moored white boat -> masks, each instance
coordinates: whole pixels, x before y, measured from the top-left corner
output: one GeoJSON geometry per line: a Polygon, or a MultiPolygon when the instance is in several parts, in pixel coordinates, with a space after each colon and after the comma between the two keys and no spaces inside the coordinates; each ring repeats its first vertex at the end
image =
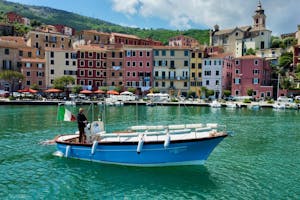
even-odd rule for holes
{"type": "Polygon", "coordinates": [[[226,104],[226,108],[237,108],[238,107],[236,103],[232,102],[227,102],[226,104]]]}
{"type": "Polygon", "coordinates": [[[276,109],[285,109],[286,108],[285,103],[280,102],[276,102],[273,104],[273,108],[276,109]]]}
{"type": "Polygon", "coordinates": [[[203,164],[213,150],[228,134],[223,126],[219,126],[216,124],[189,124],[171,125],[165,126],[161,125],[153,126],[132,126],[126,131],[115,133],[106,133],[102,122],[97,121],[86,127],[86,132],[87,138],[86,142],[82,144],[78,142],[78,134],[60,135],[55,140],[59,154],[65,157],[92,161],[106,163],[134,166],[142,166],[146,167],[151,166],[193,165],[198,164],[203,164]]]}
{"type": "Polygon", "coordinates": [[[212,101],[209,105],[210,107],[215,108],[221,108],[222,104],[221,106],[221,103],[216,100],[212,101]]]}

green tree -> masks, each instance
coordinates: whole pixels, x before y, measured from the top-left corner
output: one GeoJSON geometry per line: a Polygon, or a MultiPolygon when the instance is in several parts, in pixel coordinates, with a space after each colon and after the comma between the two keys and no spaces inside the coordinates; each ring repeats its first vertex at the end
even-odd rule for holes
{"type": "Polygon", "coordinates": [[[208,98],[210,96],[214,95],[214,90],[209,90],[209,88],[206,92],[206,97],[208,98]]]}
{"type": "Polygon", "coordinates": [[[82,86],[78,85],[77,84],[76,86],[72,87],[72,91],[71,89],[72,93],[78,94],[82,89],[82,86]]]}
{"type": "Polygon", "coordinates": [[[247,89],[247,94],[248,96],[252,96],[253,94],[253,89],[251,88],[249,89],[247,89]]]}
{"type": "Polygon", "coordinates": [[[226,97],[229,97],[231,95],[231,91],[229,90],[224,90],[223,93],[226,97]]]}
{"type": "Polygon", "coordinates": [[[248,50],[247,48],[246,55],[256,55],[256,51],[254,49],[250,48],[248,50]]]}
{"type": "Polygon", "coordinates": [[[37,84],[33,84],[33,86],[32,84],[30,88],[35,90],[39,90],[39,88],[37,84]]]}
{"type": "Polygon", "coordinates": [[[73,84],[75,83],[75,79],[71,76],[64,76],[54,79],[54,84],[53,82],[54,88],[55,88],[63,90],[65,90],[69,84],[73,84]]]}
{"type": "Polygon", "coordinates": [[[136,88],[133,88],[131,87],[127,89],[128,91],[134,93],[135,95],[136,91],[136,88]]]}
{"type": "Polygon", "coordinates": [[[0,79],[2,79],[6,81],[10,84],[10,92],[12,92],[15,88],[15,84],[19,83],[19,81],[24,79],[24,78],[23,74],[17,71],[11,70],[5,70],[1,72],[0,73],[0,79]]]}
{"type": "Polygon", "coordinates": [[[293,53],[291,52],[286,52],[288,53],[283,53],[279,58],[279,68],[280,68],[279,70],[284,73],[282,74],[283,76],[285,71],[286,72],[289,68],[290,70],[290,67],[293,62],[293,53]]]}

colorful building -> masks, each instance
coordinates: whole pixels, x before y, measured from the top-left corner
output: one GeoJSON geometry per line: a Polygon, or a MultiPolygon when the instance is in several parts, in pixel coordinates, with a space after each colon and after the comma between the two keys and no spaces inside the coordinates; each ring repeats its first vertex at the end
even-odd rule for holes
{"type": "Polygon", "coordinates": [[[104,83],[105,86],[112,86],[114,87],[119,86],[124,87],[124,80],[125,74],[124,69],[125,71],[124,62],[124,51],[121,45],[108,45],[106,46],[107,62],[106,75],[106,79],[104,83]]]}
{"type": "Polygon", "coordinates": [[[154,87],[158,88],[161,92],[168,93],[178,94],[179,93],[186,95],[189,90],[190,76],[190,48],[178,47],[162,46],[158,46],[153,48],[153,60],[154,82],[154,87]]]}
{"type": "Polygon", "coordinates": [[[45,47],[45,75],[46,87],[49,88],[53,87],[53,83],[56,78],[59,78],[63,76],[70,76],[74,78],[76,84],[77,80],[77,51],[73,49],[69,48],[64,49],[58,48],[51,48],[47,47],[46,49],[45,47]]]}
{"type": "Polygon", "coordinates": [[[248,55],[250,56],[245,56],[234,59],[234,64],[232,74],[232,95],[237,96],[249,96],[248,91],[253,90],[252,96],[256,98],[267,98],[265,97],[271,98],[273,95],[273,86],[271,86],[271,68],[269,62],[262,58],[252,55],[248,55]]]}
{"type": "Polygon", "coordinates": [[[44,57],[45,55],[45,49],[46,47],[57,48],[71,48],[72,46],[72,41],[70,37],[57,32],[53,32],[49,30],[48,31],[42,30],[38,31],[31,31],[27,34],[26,39],[27,37],[27,45],[31,47],[33,47],[37,49],[36,55],[44,57]]]}
{"type": "Polygon", "coordinates": [[[217,98],[221,98],[223,93],[222,92],[222,77],[223,71],[222,73],[224,60],[225,55],[223,54],[217,54],[215,55],[210,56],[212,57],[205,58],[203,59],[202,64],[203,67],[202,72],[202,85],[208,89],[209,90],[213,90],[214,92],[214,97],[217,98]]]}
{"type": "Polygon", "coordinates": [[[76,46],[81,45],[92,44],[96,44],[105,45],[110,43],[110,34],[108,33],[101,32],[94,30],[84,30],[77,32],[75,35],[76,40],[74,44],[76,46]]]}
{"type": "Polygon", "coordinates": [[[25,88],[29,88],[34,85],[35,85],[40,89],[46,89],[45,72],[45,59],[35,58],[22,58],[21,61],[21,72],[24,76],[25,77],[23,81],[22,82],[22,87],[25,88]]]}
{"type": "Polygon", "coordinates": [[[205,52],[204,54],[204,49],[200,49],[194,48],[196,49],[192,49],[190,53],[191,53],[190,68],[190,90],[191,92],[195,92],[196,94],[200,94],[200,92],[202,84],[202,59],[204,58],[205,52]]]}
{"type": "Polygon", "coordinates": [[[78,62],[77,83],[77,84],[82,86],[85,89],[95,90],[102,86],[105,86],[107,74],[107,52],[106,48],[103,48],[98,45],[83,45],[77,48],[76,47],[77,53],[78,62]]]}
{"type": "Polygon", "coordinates": [[[178,35],[180,36],[176,36],[169,39],[169,46],[174,46],[187,47],[191,47],[191,48],[195,47],[200,46],[199,42],[195,39],[191,37],[182,35],[178,35]]]}
{"type": "Polygon", "coordinates": [[[140,45],[139,46],[133,45],[127,45],[123,47],[125,55],[124,56],[124,77],[125,87],[128,88],[132,87],[137,89],[140,91],[144,91],[149,90],[152,85],[152,81],[153,63],[153,59],[152,48],[148,46],[144,46],[140,45]]]}

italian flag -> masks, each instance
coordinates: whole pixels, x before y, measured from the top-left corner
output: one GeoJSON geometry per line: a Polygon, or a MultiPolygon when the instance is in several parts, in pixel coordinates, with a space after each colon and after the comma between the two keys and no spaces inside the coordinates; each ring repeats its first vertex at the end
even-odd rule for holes
{"type": "Polygon", "coordinates": [[[63,106],[59,106],[57,120],[60,121],[76,121],[76,117],[70,112],[72,111],[70,111],[64,107],[63,106]]]}

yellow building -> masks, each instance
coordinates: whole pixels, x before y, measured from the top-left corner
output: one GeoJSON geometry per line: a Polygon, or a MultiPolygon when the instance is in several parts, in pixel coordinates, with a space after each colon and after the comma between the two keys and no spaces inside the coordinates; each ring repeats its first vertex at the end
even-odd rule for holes
{"type": "Polygon", "coordinates": [[[154,82],[154,87],[159,89],[160,92],[177,94],[180,92],[187,94],[189,87],[189,82],[190,74],[189,76],[190,56],[190,48],[184,47],[159,46],[158,46],[153,48],[153,60],[154,82]]]}
{"type": "Polygon", "coordinates": [[[202,83],[202,59],[204,56],[204,48],[198,48],[196,49],[192,49],[190,53],[191,53],[190,68],[190,90],[191,92],[195,92],[195,93],[198,97],[200,94],[202,83]]]}

